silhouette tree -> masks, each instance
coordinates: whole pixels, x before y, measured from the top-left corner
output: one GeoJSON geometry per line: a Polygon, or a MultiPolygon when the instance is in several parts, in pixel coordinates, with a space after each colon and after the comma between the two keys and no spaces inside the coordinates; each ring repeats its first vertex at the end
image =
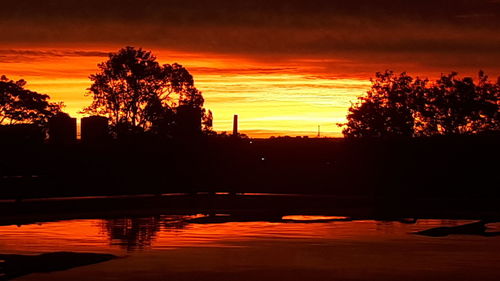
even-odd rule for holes
{"type": "Polygon", "coordinates": [[[479,71],[479,81],[476,90],[477,98],[479,99],[478,104],[479,109],[475,112],[476,116],[472,124],[472,129],[475,132],[481,132],[500,131],[500,77],[498,77],[496,84],[488,80],[488,76],[482,71],[479,71]]]}
{"type": "Polygon", "coordinates": [[[4,125],[25,124],[29,123],[39,125],[45,125],[48,121],[49,118],[61,111],[62,103],[49,103],[50,96],[25,89],[26,82],[23,80],[16,81],[10,80],[5,76],[0,76],[0,125],[4,125]]]}
{"type": "Polygon", "coordinates": [[[372,85],[366,96],[359,97],[357,102],[350,107],[347,117],[348,123],[342,124],[347,126],[343,131],[344,135],[348,137],[382,137],[411,136],[413,132],[414,121],[408,101],[413,89],[413,79],[404,73],[398,76],[391,71],[387,71],[383,73],[376,73],[376,78],[371,80],[372,85]]]}
{"type": "Polygon", "coordinates": [[[476,134],[500,129],[498,125],[500,111],[499,104],[500,93],[498,85],[490,82],[484,72],[479,71],[479,81],[476,85],[471,77],[467,77],[460,79],[455,72],[448,75],[442,75],[434,84],[423,87],[421,92],[414,90],[412,96],[414,99],[412,106],[417,125],[415,129],[417,135],[425,136],[440,135],[453,135],[476,134]]]}
{"type": "Polygon", "coordinates": [[[93,83],[89,89],[89,93],[93,98],[93,103],[82,112],[97,115],[106,115],[110,120],[111,126],[117,134],[124,132],[129,133],[149,131],[156,133],[172,134],[179,120],[176,116],[180,107],[184,105],[189,105],[193,111],[199,112],[199,119],[210,118],[203,107],[204,101],[202,93],[195,88],[193,78],[187,70],[177,63],[161,65],[156,61],[156,57],[149,51],[126,47],[115,53],[111,53],[108,60],[98,65],[100,72],[89,77],[93,83]]]}
{"type": "Polygon", "coordinates": [[[413,78],[404,73],[397,76],[390,70],[383,73],[377,73],[371,87],[366,96],[360,97],[357,103],[352,105],[347,116],[347,120],[346,127],[343,132],[346,137],[398,137],[470,134],[474,134],[500,130],[500,82],[493,84],[483,72],[479,72],[479,81],[476,85],[471,77],[459,79],[456,73],[441,76],[436,82],[430,83],[428,79],[413,78]]]}

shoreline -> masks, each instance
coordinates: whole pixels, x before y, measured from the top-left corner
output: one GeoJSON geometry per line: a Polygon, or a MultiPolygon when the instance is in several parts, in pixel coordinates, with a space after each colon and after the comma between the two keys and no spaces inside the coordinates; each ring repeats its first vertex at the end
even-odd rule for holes
{"type": "Polygon", "coordinates": [[[142,217],[164,215],[228,214],[240,218],[260,220],[273,220],[279,217],[294,215],[338,216],[356,220],[370,219],[381,220],[401,220],[409,218],[422,219],[447,219],[500,220],[500,204],[494,200],[435,199],[415,200],[411,202],[394,202],[389,205],[387,198],[363,198],[343,197],[328,195],[281,195],[277,194],[243,195],[228,194],[166,195],[148,195],[144,194],[136,196],[110,196],[46,199],[35,199],[19,201],[0,201],[0,225],[19,225],[50,221],[81,219],[126,217],[142,217]]]}

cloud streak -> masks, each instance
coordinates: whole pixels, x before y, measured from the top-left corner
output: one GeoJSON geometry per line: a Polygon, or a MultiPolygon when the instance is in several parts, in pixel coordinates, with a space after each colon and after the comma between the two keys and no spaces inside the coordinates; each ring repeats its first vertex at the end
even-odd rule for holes
{"type": "Polygon", "coordinates": [[[192,52],[236,55],[261,60],[287,60],[299,58],[339,58],[358,63],[379,64],[417,63],[423,67],[434,67],[437,60],[449,61],[448,67],[455,67],[464,61],[464,67],[469,67],[472,60],[480,68],[482,64],[490,66],[492,60],[500,60],[500,32],[500,2],[487,0],[456,0],[452,5],[447,0],[396,1],[392,0],[366,1],[358,0],[348,1],[314,0],[309,1],[291,0],[285,2],[276,0],[232,1],[226,0],[212,1],[204,0],[190,1],[150,0],[140,4],[136,1],[120,0],[92,0],[82,1],[64,0],[42,1],[23,0],[3,4],[0,14],[0,43],[9,44],[47,45],[68,44],[95,44],[119,46],[132,45],[192,52]]]}
{"type": "Polygon", "coordinates": [[[23,49],[0,49],[0,63],[12,63],[10,64],[23,63],[37,61],[44,61],[52,59],[77,58],[82,58],[91,57],[100,58],[108,56],[107,52],[98,51],[80,50],[39,50],[33,49],[29,50],[23,49]]]}

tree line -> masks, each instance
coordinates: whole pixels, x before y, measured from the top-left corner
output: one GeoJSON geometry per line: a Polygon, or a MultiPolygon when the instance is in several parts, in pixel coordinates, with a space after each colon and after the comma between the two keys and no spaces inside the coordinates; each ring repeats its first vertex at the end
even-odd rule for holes
{"type": "MultiPolygon", "coordinates": [[[[204,99],[202,93],[194,85],[194,79],[187,69],[177,63],[160,65],[153,54],[140,48],[126,47],[115,53],[110,53],[107,61],[98,64],[99,72],[89,76],[92,83],[88,90],[87,95],[92,97],[92,103],[80,112],[89,115],[107,116],[112,135],[119,138],[132,135],[145,134],[151,134],[164,137],[185,136],[191,136],[205,134],[212,134],[212,112],[204,108],[204,99]]],[[[49,103],[50,96],[25,89],[25,80],[13,81],[2,75],[0,79],[0,125],[31,124],[46,127],[49,119],[57,115],[61,117],[63,103],[49,103]]]]}
{"type": "MultiPolygon", "coordinates": [[[[443,75],[436,81],[411,76],[406,73],[396,74],[390,70],[377,73],[367,94],[361,97],[349,108],[346,123],[338,125],[344,126],[343,133],[346,138],[426,137],[440,135],[461,135],[480,134],[500,131],[500,79],[495,83],[489,80],[487,75],[481,71],[476,82],[470,77],[461,78],[454,72],[448,75],[443,75]]],[[[80,112],[89,115],[107,116],[111,132],[117,138],[140,134],[148,134],[170,138],[178,136],[190,136],[206,134],[215,134],[212,130],[213,113],[205,109],[203,94],[195,87],[193,77],[186,68],[179,64],[160,64],[152,53],[141,48],[125,47],[114,53],[110,53],[108,59],[98,65],[98,72],[89,76],[92,83],[86,95],[92,97],[92,103],[80,112]]],[[[26,80],[13,81],[2,75],[0,81],[0,125],[31,124],[45,127],[49,119],[62,113],[63,103],[49,103],[49,96],[25,89],[26,80]]]]}
{"type": "Polygon", "coordinates": [[[489,80],[483,71],[479,71],[479,79],[475,82],[471,77],[459,78],[457,73],[453,72],[447,75],[443,75],[437,80],[432,82],[428,79],[414,78],[406,73],[396,74],[390,70],[383,72],[377,73],[367,94],[358,98],[358,101],[349,108],[347,116],[347,123],[338,125],[345,126],[343,133],[346,138],[382,138],[405,137],[427,137],[441,135],[468,135],[492,133],[500,131],[500,77],[496,83],[489,80]]]}

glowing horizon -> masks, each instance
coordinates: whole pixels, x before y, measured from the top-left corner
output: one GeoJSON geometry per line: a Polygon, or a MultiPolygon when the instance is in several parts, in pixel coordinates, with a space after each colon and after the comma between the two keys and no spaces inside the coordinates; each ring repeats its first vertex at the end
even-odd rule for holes
{"type": "MultiPolygon", "coordinates": [[[[156,55],[158,63],[165,64],[179,63],[188,69],[195,79],[195,86],[202,91],[205,99],[205,108],[212,110],[214,117],[214,130],[218,132],[231,132],[233,115],[238,113],[240,131],[254,138],[276,136],[303,136],[316,137],[320,125],[322,137],[342,137],[342,128],[336,124],[344,123],[349,106],[369,89],[370,79],[377,70],[393,69],[397,72],[408,71],[410,75],[437,78],[442,72],[410,63],[392,63],[393,68],[377,63],[369,64],[344,58],[322,58],[311,56],[277,58],[273,59],[244,55],[186,51],[151,47],[143,47],[156,55]]],[[[27,88],[50,96],[53,102],[63,101],[65,105],[64,111],[77,118],[84,117],[78,112],[91,103],[91,97],[85,95],[91,83],[88,76],[99,71],[97,64],[107,60],[109,53],[118,51],[123,46],[117,45],[62,45],[58,47],[36,46],[29,47],[21,44],[17,49],[12,46],[0,50],[0,74],[14,80],[23,79],[27,81],[27,88]]],[[[455,68],[463,75],[475,76],[476,69],[469,67],[455,68]]],[[[485,68],[487,74],[496,74],[485,68]]]]}
{"type": "MultiPolygon", "coordinates": [[[[161,64],[178,62],[187,68],[194,77],[196,87],[202,91],[206,101],[204,106],[214,112],[214,130],[220,132],[231,131],[233,115],[237,113],[240,117],[240,131],[252,137],[287,136],[316,136],[318,127],[321,126],[321,136],[336,137],[341,136],[341,129],[335,124],[344,122],[349,104],[366,91],[369,85],[368,79],[357,77],[332,77],[299,60],[267,64],[240,57],[211,54],[191,53],[166,50],[151,50],[161,64]]],[[[75,51],[68,48],[23,48],[9,51],[14,54],[11,60],[0,60],[0,69],[8,69],[0,73],[14,80],[23,79],[27,81],[27,88],[50,96],[52,102],[64,102],[65,106],[64,111],[77,118],[84,117],[79,112],[91,102],[91,97],[85,95],[91,83],[87,76],[98,71],[97,64],[107,59],[106,53],[117,51],[116,47],[104,52],[93,49],[75,51]]]]}

